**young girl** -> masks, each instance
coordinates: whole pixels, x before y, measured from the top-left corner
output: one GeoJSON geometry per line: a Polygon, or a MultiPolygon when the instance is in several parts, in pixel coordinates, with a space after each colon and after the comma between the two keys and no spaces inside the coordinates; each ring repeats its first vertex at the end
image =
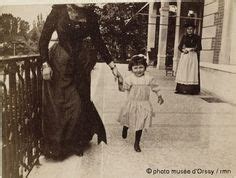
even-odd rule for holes
{"type": "Polygon", "coordinates": [[[145,73],[147,65],[145,56],[140,54],[141,55],[134,55],[131,59],[129,66],[129,70],[133,73],[124,79],[124,82],[122,77],[118,77],[119,91],[127,91],[128,96],[125,104],[122,108],[118,120],[123,127],[122,136],[125,139],[127,136],[127,132],[129,127],[134,127],[135,132],[135,139],[134,148],[136,152],[141,152],[140,146],[139,144],[143,129],[146,129],[150,127],[152,122],[153,110],[151,104],[149,100],[150,94],[150,90],[156,93],[158,97],[158,104],[162,104],[164,101],[159,91],[158,85],[156,80],[147,74],[145,73]]]}

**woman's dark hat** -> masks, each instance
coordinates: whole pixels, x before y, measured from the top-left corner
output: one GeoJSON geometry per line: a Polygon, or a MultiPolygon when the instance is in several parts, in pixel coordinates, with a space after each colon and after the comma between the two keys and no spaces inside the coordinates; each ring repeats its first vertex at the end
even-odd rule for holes
{"type": "Polygon", "coordinates": [[[189,20],[185,22],[184,27],[186,28],[191,27],[196,28],[196,26],[193,20],[189,21],[191,20],[189,20]]]}

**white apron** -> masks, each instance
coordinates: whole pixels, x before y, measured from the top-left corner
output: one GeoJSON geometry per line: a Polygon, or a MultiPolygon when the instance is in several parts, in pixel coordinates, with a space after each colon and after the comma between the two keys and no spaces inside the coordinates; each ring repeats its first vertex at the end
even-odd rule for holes
{"type": "Polygon", "coordinates": [[[198,85],[198,62],[197,53],[193,51],[188,51],[190,52],[186,54],[182,53],[179,61],[176,76],[176,82],[181,84],[190,85],[198,85]]]}

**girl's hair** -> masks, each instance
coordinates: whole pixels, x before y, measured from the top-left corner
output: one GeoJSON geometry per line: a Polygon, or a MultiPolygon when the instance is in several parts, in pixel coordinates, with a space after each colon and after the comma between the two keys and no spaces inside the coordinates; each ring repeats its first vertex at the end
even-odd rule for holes
{"type": "Polygon", "coordinates": [[[128,70],[131,71],[133,66],[138,65],[144,65],[144,66],[146,70],[147,65],[146,58],[146,56],[142,54],[138,54],[140,55],[135,55],[131,57],[130,62],[129,60],[128,70]]]}

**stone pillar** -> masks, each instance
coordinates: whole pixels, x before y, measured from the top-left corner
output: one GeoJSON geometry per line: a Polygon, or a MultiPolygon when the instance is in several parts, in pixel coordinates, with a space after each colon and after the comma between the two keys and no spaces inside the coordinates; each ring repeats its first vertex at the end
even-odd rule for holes
{"type": "MultiPolygon", "coordinates": [[[[151,51],[152,50],[150,49],[155,47],[156,33],[156,20],[157,16],[156,18],[157,10],[155,5],[154,7],[154,2],[150,2],[149,5],[148,27],[148,31],[147,48],[147,52],[151,51]]],[[[148,57],[148,62],[150,62],[150,60],[148,57]]]]}
{"type": "Polygon", "coordinates": [[[167,40],[168,28],[168,23],[169,7],[169,3],[167,2],[161,2],[160,15],[159,35],[158,52],[157,68],[160,69],[165,69],[166,51],[167,40]]]}
{"type": "Polygon", "coordinates": [[[179,52],[178,47],[180,40],[179,41],[180,35],[180,17],[181,13],[180,15],[181,11],[181,1],[178,1],[177,4],[177,9],[176,16],[177,14],[176,20],[175,35],[174,51],[173,64],[174,77],[176,75],[178,60],[179,62],[179,57],[180,53],[179,52]]]}

